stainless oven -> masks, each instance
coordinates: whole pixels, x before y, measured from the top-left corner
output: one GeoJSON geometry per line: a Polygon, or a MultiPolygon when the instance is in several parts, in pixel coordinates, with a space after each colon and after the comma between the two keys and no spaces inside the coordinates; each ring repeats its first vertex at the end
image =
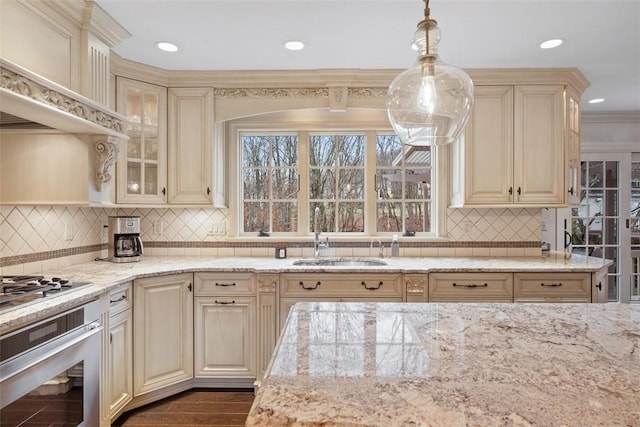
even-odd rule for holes
{"type": "Polygon", "coordinates": [[[35,322],[0,336],[0,426],[43,425],[54,426],[79,426],[94,427],[99,425],[100,418],[99,385],[101,332],[102,327],[99,321],[99,305],[96,300],[35,322]]]}

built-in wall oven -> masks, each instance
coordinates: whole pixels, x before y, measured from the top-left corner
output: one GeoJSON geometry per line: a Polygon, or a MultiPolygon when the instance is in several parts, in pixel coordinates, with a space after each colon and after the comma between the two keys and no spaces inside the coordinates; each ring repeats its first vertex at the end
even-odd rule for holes
{"type": "Polygon", "coordinates": [[[99,321],[99,302],[93,301],[37,321],[0,336],[0,425],[4,427],[40,425],[53,426],[79,426],[94,427],[100,424],[99,406],[100,338],[102,327],[99,321]]]}

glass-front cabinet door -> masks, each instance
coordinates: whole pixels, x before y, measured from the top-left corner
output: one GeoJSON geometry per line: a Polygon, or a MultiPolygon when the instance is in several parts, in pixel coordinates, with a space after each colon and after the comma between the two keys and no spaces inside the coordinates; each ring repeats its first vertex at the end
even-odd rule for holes
{"type": "Polygon", "coordinates": [[[162,204],[166,202],[166,121],[167,89],[163,87],[117,77],[117,111],[126,117],[126,133],[130,139],[121,147],[117,167],[117,203],[139,203],[162,204]]]}

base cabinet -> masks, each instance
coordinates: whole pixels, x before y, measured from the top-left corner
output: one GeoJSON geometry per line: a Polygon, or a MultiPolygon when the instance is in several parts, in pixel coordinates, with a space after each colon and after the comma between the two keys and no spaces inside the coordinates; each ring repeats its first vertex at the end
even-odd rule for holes
{"type": "Polygon", "coordinates": [[[134,326],[134,397],[193,378],[193,282],[192,273],[138,279],[134,281],[134,312],[136,316],[134,326]]]}
{"type": "Polygon", "coordinates": [[[112,420],[117,416],[132,399],[133,395],[132,368],[132,317],[131,308],[111,317],[110,322],[109,373],[110,372],[109,383],[110,381],[109,392],[110,403],[109,412],[112,420]]]}
{"type": "Polygon", "coordinates": [[[591,287],[591,273],[514,273],[514,302],[592,302],[591,287]]]}
{"type": "Polygon", "coordinates": [[[224,298],[216,297],[195,297],[195,377],[248,377],[255,378],[256,358],[256,297],[233,296],[224,298]]]}
{"type": "Polygon", "coordinates": [[[511,302],[513,294],[513,277],[512,273],[433,273],[429,275],[429,281],[428,302],[511,302]]]}

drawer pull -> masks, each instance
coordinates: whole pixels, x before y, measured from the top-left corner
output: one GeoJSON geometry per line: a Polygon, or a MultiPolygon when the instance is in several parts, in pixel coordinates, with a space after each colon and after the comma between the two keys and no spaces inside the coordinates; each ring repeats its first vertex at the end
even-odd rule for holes
{"type": "Polygon", "coordinates": [[[222,301],[214,300],[215,304],[227,305],[230,304],[235,304],[235,300],[229,301],[222,301]]]}
{"type": "Polygon", "coordinates": [[[599,282],[596,286],[599,291],[602,291],[602,282],[599,282]]]}
{"type": "Polygon", "coordinates": [[[541,283],[541,286],[546,287],[561,287],[562,285],[562,283],[551,283],[549,284],[541,283]]]}
{"type": "Polygon", "coordinates": [[[484,287],[488,287],[488,283],[485,283],[481,285],[475,284],[461,284],[453,283],[452,286],[455,287],[474,288],[484,287]]]}
{"type": "Polygon", "coordinates": [[[376,287],[368,287],[366,282],[362,280],[361,285],[365,287],[365,289],[370,290],[375,290],[380,289],[380,288],[383,284],[383,282],[381,280],[376,287]]]}
{"type": "Polygon", "coordinates": [[[304,282],[302,281],[300,281],[299,284],[303,289],[308,290],[313,290],[319,288],[317,287],[321,285],[321,283],[320,281],[316,282],[315,286],[308,286],[310,287],[305,286],[304,282]]]}
{"type": "Polygon", "coordinates": [[[225,287],[236,286],[236,283],[217,283],[216,281],[215,286],[225,287]]]}
{"type": "Polygon", "coordinates": [[[122,295],[121,297],[115,300],[110,300],[111,305],[112,304],[122,301],[126,300],[126,295],[122,295]]]}

